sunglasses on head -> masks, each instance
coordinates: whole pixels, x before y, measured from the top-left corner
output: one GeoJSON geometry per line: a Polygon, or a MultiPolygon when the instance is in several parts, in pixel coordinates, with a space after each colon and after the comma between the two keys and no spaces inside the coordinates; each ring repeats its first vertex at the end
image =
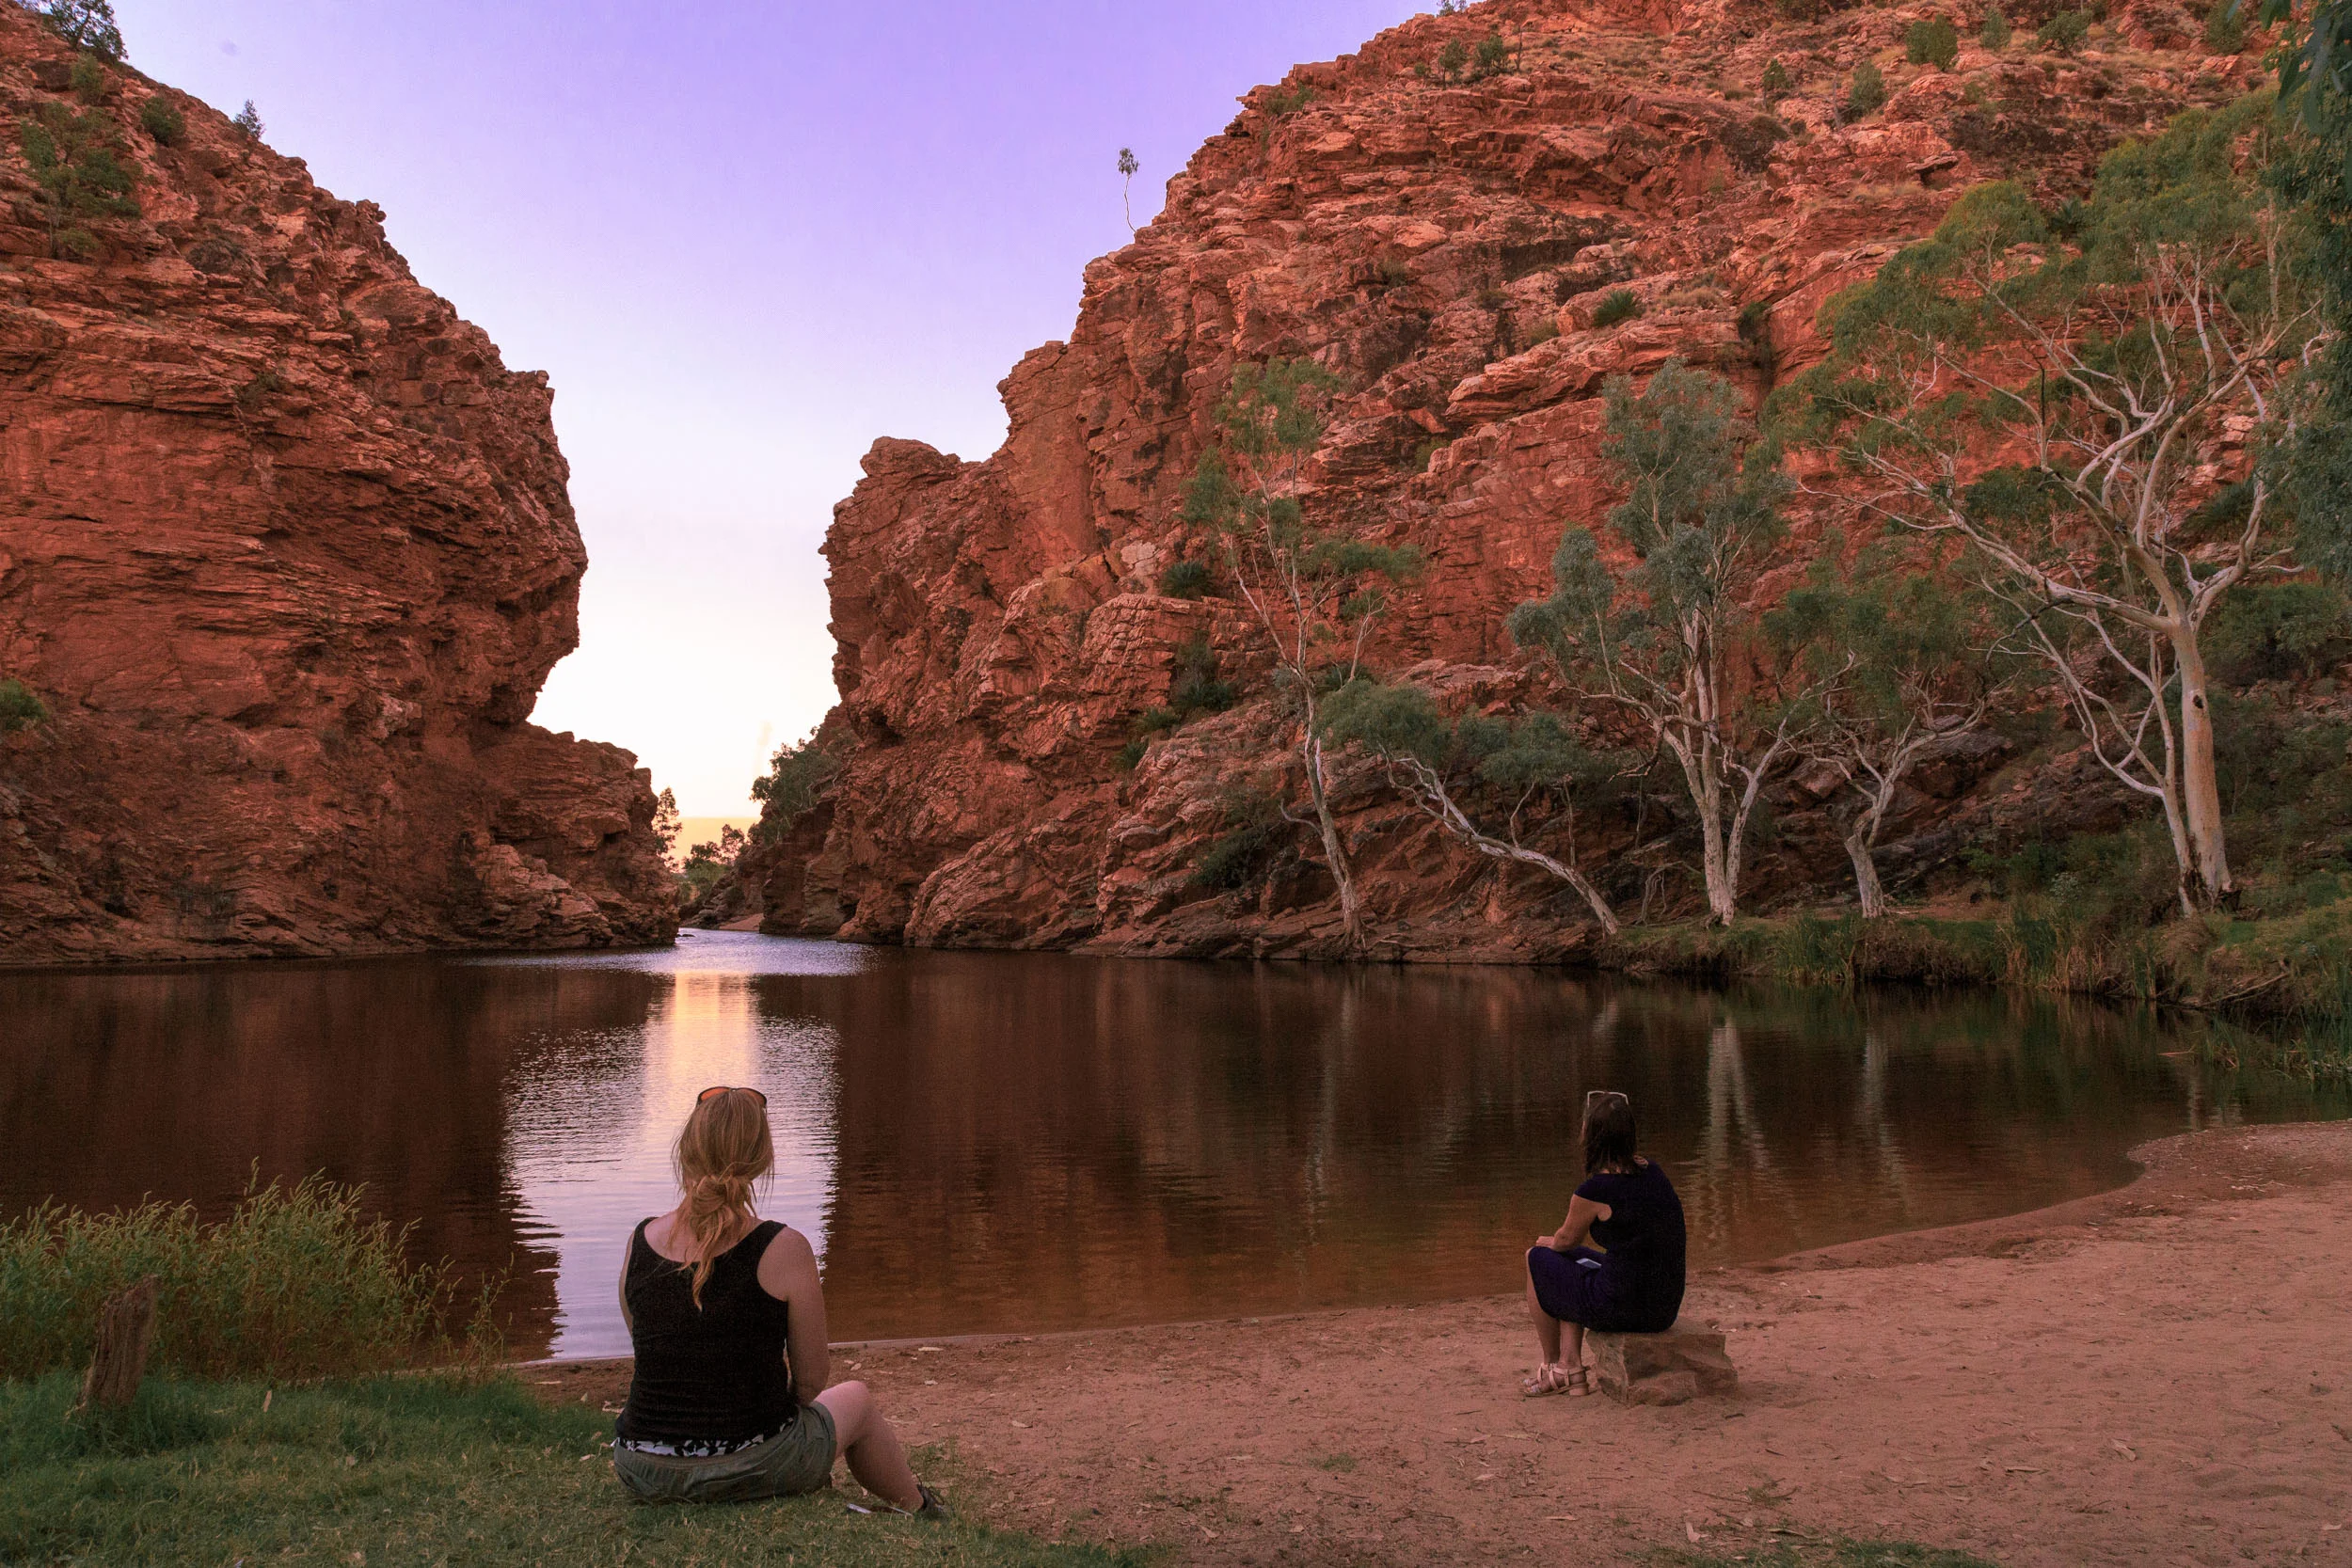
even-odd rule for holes
{"type": "Polygon", "coordinates": [[[714,1085],[702,1090],[696,1098],[697,1106],[707,1102],[719,1096],[733,1092],[742,1092],[755,1096],[764,1110],[768,1103],[767,1098],[761,1090],[743,1085],[739,1091],[736,1087],[727,1085],[714,1085]]]}
{"type": "Polygon", "coordinates": [[[1601,1089],[1589,1090],[1585,1098],[1588,1106],[1598,1101],[1628,1101],[1628,1096],[1622,1092],[1601,1089]]]}

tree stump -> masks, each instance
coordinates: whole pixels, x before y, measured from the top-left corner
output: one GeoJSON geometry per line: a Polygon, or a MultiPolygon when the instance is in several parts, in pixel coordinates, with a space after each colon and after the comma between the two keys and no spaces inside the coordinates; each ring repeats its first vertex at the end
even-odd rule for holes
{"type": "Polygon", "coordinates": [[[1736,1371],[1725,1351],[1724,1336],[1708,1325],[1678,1320],[1669,1330],[1655,1334],[1587,1333],[1586,1343],[1591,1347],[1601,1390],[1626,1404],[1677,1404],[1701,1395],[1729,1394],[1737,1388],[1736,1371]]]}
{"type": "Polygon", "coordinates": [[[102,1307],[94,1353],[78,1407],[121,1408],[130,1404],[142,1379],[151,1342],[159,1287],[158,1277],[151,1275],[107,1300],[102,1307]]]}

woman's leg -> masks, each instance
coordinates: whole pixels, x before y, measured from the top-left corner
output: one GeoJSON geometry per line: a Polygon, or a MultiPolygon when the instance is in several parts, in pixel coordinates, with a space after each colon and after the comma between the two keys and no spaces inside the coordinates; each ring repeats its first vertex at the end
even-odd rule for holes
{"type": "Polygon", "coordinates": [[[847,1382],[827,1388],[817,1397],[834,1419],[836,1442],[853,1475],[868,1491],[911,1513],[921,1508],[925,1502],[900,1441],[864,1382],[847,1382]]]}
{"type": "MultiPolygon", "coordinates": [[[[1537,1296],[1531,1259],[1528,1267],[1526,1295],[1528,1309],[1538,1338],[1541,1364],[1554,1364],[1561,1359],[1562,1323],[1544,1310],[1537,1296]]],[[[1580,1355],[1582,1329],[1579,1327],[1574,1330],[1580,1355]]]]}

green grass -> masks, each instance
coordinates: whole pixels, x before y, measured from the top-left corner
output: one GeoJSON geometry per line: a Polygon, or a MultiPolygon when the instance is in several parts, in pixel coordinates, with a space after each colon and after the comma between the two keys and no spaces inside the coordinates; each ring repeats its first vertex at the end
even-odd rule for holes
{"type": "MultiPolygon", "coordinates": [[[[221,1222],[205,1224],[187,1206],[151,1202],[124,1212],[94,1213],[45,1205],[0,1227],[0,1377],[26,1378],[87,1363],[103,1299],[147,1275],[157,1275],[161,1285],[150,1370],[188,1376],[286,1378],[363,1374],[458,1357],[459,1349],[447,1333],[455,1305],[447,1266],[419,1266],[405,1258],[405,1233],[360,1216],[358,1191],[311,1177],[291,1188],[256,1187],[221,1222]]],[[[480,1308],[473,1323],[478,1357],[493,1359],[498,1347],[480,1308]]]]}
{"type": "MultiPolygon", "coordinates": [[[[1137,1555],[1042,1543],[966,1524],[849,1513],[842,1492],[763,1503],[687,1508],[633,1504],[609,1471],[609,1418],[584,1408],[545,1408],[511,1379],[469,1386],[420,1377],[266,1389],[261,1384],[148,1381],[131,1409],[110,1417],[69,1416],[77,1383],[61,1375],[0,1385],[0,1561],[11,1565],[174,1565],[297,1560],[318,1563],[501,1565],[513,1564],[823,1564],[837,1568],[1099,1568],[1144,1560],[1137,1555]]],[[[952,1464],[926,1451],[917,1465],[959,1501],[952,1464]]]]}

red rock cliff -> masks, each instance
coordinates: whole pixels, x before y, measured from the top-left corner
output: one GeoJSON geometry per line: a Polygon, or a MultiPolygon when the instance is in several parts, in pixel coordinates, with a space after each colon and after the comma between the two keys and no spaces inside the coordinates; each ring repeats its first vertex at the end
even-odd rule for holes
{"type": "MultiPolygon", "coordinates": [[[[2206,56],[2176,7],[2142,0],[2113,12],[2111,54],[2074,60],[2032,52],[2030,31],[2051,8],[2010,7],[2019,40],[1999,55],[1967,44],[1949,74],[1902,65],[1901,38],[1927,5],[1856,9],[1792,24],[1765,4],[1490,0],[1452,17],[1422,17],[1245,98],[1243,113],[1169,183],[1166,212],[1128,247],[1091,264],[1073,338],[1031,353],[1003,384],[1010,435],[987,462],[965,463],[909,441],[878,441],[828,537],[840,702],[825,734],[847,766],[826,807],[750,866],[771,928],[932,944],[1066,946],[1139,953],[1331,952],[1339,916],[1310,853],[1246,895],[1217,895],[1187,878],[1232,781],[1280,772],[1284,721],[1266,697],[1158,738],[1132,774],[1116,761],[1136,714],[1165,699],[1177,646],[1206,634],[1232,673],[1259,657],[1233,604],[1157,594],[1161,569],[1189,551],[1178,502],[1237,361],[1311,356],[1350,388],[1303,498],[1312,519],[1366,538],[1418,545],[1429,566],[1383,627],[1375,663],[1490,705],[1527,690],[1502,626],[1513,604],[1549,592],[1549,560],[1566,523],[1597,526],[1615,497],[1598,455],[1601,382],[1679,356],[1726,372],[1755,394],[1818,357],[1818,306],[1934,225],[1960,189],[2010,176],[2052,198],[2084,190],[2102,152],[2192,103],[2227,102],[2254,85],[2252,59],[2206,56]],[[1893,95],[1883,111],[1847,125],[1833,105],[1863,58],[1883,62],[1893,95]],[[1440,54],[1494,33],[1512,48],[1511,64],[1472,80],[1449,80],[1440,54]],[[1645,303],[1638,321],[1596,330],[1592,307],[1621,286],[1645,303]],[[1756,88],[1776,56],[1796,85],[1768,119],[1756,88]]],[[[1538,957],[1582,940],[1581,910],[1553,883],[1456,853],[1361,773],[1340,786],[1378,952],[1401,957],[1538,957]]],[[[1886,859],[1900,877],[1951,858],[1958,821],[2022,809],[1994,751],[1941,768],[1908,795],[1886,859]]],[[[1844,877],[1816,796],[1789,783],[1753,883],[1762,902],[1844,877]]],[[[2087,784],[2065,796],[2095,818],[2113,796],[2087,784]]],[[[1638,877],[1616,895],[1648,906],[1638,877]]],[[[1958,18],[1972,41],[1982,8],[1958,18]]]]}
{"type": "Polygon", "coordinates": [[[413,278],[371,203],[340,200],[213,111],[121,66],[105,68],[92,114],[134,176],[138,214],[78,218],[63,242],[18,136],[28,117],[83,110],[65,44],[14,5],[0,8],[0,677],[23,681],[51,710],[49,722],[0,740],[0,963],[367,952],[444,945],[563,946],[665,940],[672,928],[670,884],[652,835],[650,778],[624,750],[549,733],[525,722],[549,668],[577,644],[577,593],[585,565],[543,373],[508,372],[486,336],[413,278]],[[185,131],[166,146],[141,119],[151,100],[177,110],[185,131]]]}

